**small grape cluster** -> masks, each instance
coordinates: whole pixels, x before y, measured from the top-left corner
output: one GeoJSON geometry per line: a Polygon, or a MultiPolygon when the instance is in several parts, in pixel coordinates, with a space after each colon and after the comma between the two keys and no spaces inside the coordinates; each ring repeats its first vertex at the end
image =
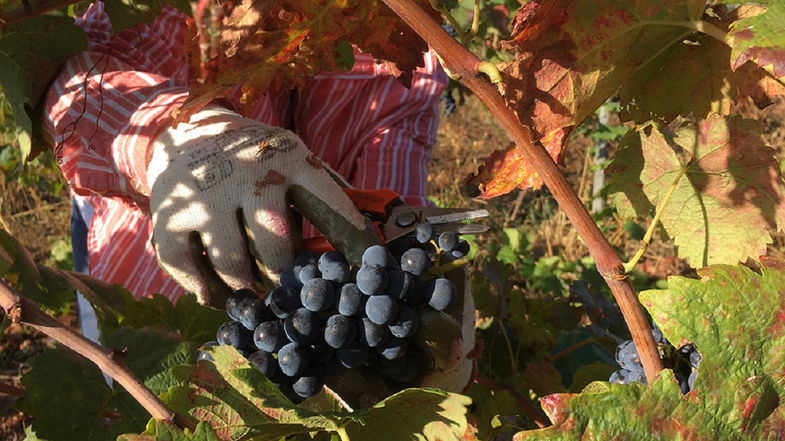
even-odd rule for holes
{"type": "MultiPolygon", "coordinates": [[[[698,368],[702,358],[701,354],[693,344],[689,343],[684,345],[677,349],[663,336],[659,328],[655,326],[652,330],[653,335],[665,367],[673,370],[675,376],[679,383],[682,394],[686,394],[693,389],[694,383],[698,373],[698,368]]],[[[616,359],[621,368],[610,375],[609,382],[617,384],[627,384],[635,382],[646,385],[647,383],[642,364],[637,349],[632,340],[626,340],[617,346],[616,359]]]]}
{"type": "MultiPolygon", "coordinates": [[[[281,285],[269,292],[263,300],[248,289],[235,291],[227,301],[226,312],[231,319],[218,328],[216,341],[206,345],[230,345],[236,348],[286,395],[296,402],[316,394],[323,387],[325,378],[340,374],[342,370],[364,366],[378,371],[395,384],[402,385],[415,379],[419,373],[420,359],[412,339],[420,325],[418,310],[426,307],[442,312],[453,303],[458,295],[456,286],[450,279],[428,275],[430,267],[446,257],[452,260],[466,256],[470,245],[453,231],[435,235],[433,225],[424,223],[418,225],[408,239],[408,246],[397,259],[385,246],[375,245],[364,250],[361,267],[351,268],[342,254],[334,250],[319,255],[308,250],[296,257],[294,265],[282,274],[281,285]]],[[[208,353],[200,351],[198,358],[211,359],[208,353]]]]}

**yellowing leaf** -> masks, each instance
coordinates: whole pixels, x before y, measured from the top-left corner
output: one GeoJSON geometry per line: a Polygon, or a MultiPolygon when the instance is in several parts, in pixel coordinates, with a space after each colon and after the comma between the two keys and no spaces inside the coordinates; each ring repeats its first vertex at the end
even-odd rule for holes
{"type": "Polygon", "coordinates": [[[762,143],[760,125],[755,121],[734,117],[713,116],[695,125],[684,125],[675,133],[652,125],[630,133],[622,140],[621,147],[608,169],[611,176],[610,192],[618,194],[616,201],[621,214],[650,216],[654,208],[673,190],[671,199],[663,209],[661,223],[667,234],[675,239],[679,255],[686,258],[693,266],[700,267],[716,263],[733,263],[762,255],[771,241],[769,229],[782,228],[785,217],[785,189],[773,150],[762,143]]]}

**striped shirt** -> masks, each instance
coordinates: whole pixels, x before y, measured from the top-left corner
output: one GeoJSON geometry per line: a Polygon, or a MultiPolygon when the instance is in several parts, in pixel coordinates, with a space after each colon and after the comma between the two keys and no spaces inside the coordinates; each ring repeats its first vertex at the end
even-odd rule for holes
{"type": "MultiPolygon", "coordinates": [[[[168,6],[154,22],[113,34],[102,3],[94,3],[77,23],[85,29],[89,48],[68,60],[47,93],[45,105],[45,131],[54,142],[57,161],[73,193],[85,197],[94,210],[88,234],[89,274],[111,283],[121,283],[137,297],[160,293],[174,301],[185,292],[158,267],[150,241],[152,226],[149,214],[150,187],[146,175],[146,158],[152,142],[171,121],[170,113],[187,98],[188,67],[184,59],[183,40],[187,16],[168,6]]],[[[446,83],[446,76],[431,51],[424,56],[425,65],[415,72],[410,89],[403,87],[382,64],[376,64],[370,55],[355,52],[355,64],[351,71],[329,72],[311,79],[294,94],[280,91],[275,84],[244,112],[244,116],[271,125],[289,128],[300,136],[305,144],[356,187],[364,189],[391,188],[411,205],[426,205],[427,167],[438,124],[438,99],[446,83]]],[[[228,102],[239,110],[239,91],[228,102]]],[[[306,237],[316,234],[312,228],[306,228],[306,237]]]]}

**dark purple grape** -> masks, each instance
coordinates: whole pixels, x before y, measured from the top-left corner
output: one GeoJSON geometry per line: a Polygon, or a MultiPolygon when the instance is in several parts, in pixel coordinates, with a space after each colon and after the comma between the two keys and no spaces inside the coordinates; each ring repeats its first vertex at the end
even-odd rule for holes
{"type": "Polygon", "coordinates": [[[382,294],[387,287],[388,281],[388,276],[386,271],[383,267],[376,265],[370,265],[368,266],[362,266],[359,270],[356,276],[356,283],[361,292],[367,295],[372,296],[382,294]]]}
{"type": "Polygon", "coordinates": [[[322,312],[331,308],[335,301],[335,290],[334,286],[330,281],[320,278],[314,278],[307,281],[303,286],[300,293],[300,300],[303,306],[309,310],[315,312],[322,312]]]}
{"type": "Polygon", "coordinates": [[[419,317],[416,311],[410,307],[405,305],[399,307],[399,312],[396,318],[388,327],[392,335],[399,338],[407,338],[413,336],[418,330],[420,322],[419,317]]]}
{"type": "Polygon", "coordinates": [[[413,279],[415,282],[414,287],[411,291],[406,301],[407,304],[417,307],[425,305],[427,302],[429,290],[430,282],[432,281],[422,281],[418,278],[413,279]]]}
{"type": "Polygon", "coordinates": [[[312,264],[307,265],[303,266],[298,275],[300,282],[304,284],[310,280],[316,278],[320,278],[321,274],[318,269],[316,265],[312,264]]]}
{"type": "Polygon", "coordinates": [[[324,363],[335,355],[335,350],[331,347],[324,343],[320,342],[314,344],[310,346],[312,357],[312,361],[315,363],[324,363]]]}
{"type": "Polygon", "coordinates": [[[453,231],[445,231],[439,235],[437,243],[440,249],[445,252],[449,253],[455,249],[458,243],[458,235],[453,231]]]}
{"type": "Polygon", "coordinates": [[[295,343],[289,343],[281,348],[277,354],[279,367],[284,374],[290,377],[295,377],[301,375],[309,365],[310,361],[310,352],[306,346],[295,343]]]}
{"type": "Polygon", "coordinates": [[[646,385],[647,383],[645,375],[642,371],[632,371],[624,369],[621,369],[614,372],[609,379],[609,382],[617,384],[629,384],[634,382],[646,385]]]}
{"type": "Polygon", "coordinates": [[[702,359],[702,357],[701,353],[696,350],[692,351],[694,352],[691,352],[689,357],[690,363],[693,369],[698,369],[700,363],[702,359]]]}
{"type": "Polygon", "coordinates": [[[444,311],[454,300],[457,296],[457,289],[453,282],[445,278],[437,278],[430,281],[426,290],[426,297],[428,305],[438,311],[444,311]]]}
{"type": "Polygon", "coordinates": [[[397,315],[398,311],[398,303],[392,298],[385,295],[376,295],[368,298],[365,309],[366,315],[373,323],[380,325],[386,325],[391,323],[397,315]]]}
{"type": "Polygon", "coordinates": [[[375,347],[381,344],[390,336],[390,332],[387,326],[375,324],[368,317],[363,317],[359,324],[359,340],[364,344],[370,347],[375,347]]]}
{"type": "Polygon", "coordinates": [[[303,398],[309,398],[319,393],[324,385],[324,382],[320,372],[316,367],[311,366],[298,378],[292,383],[292,389],[297,395],[303,398]]]}
{"type": "Polygon", "coordinates": [[[407,383],[413,380],[417,375],[419,368],[416,358],[410,355],[403,357],[405,361],[403,368],[399,371],[388,375],[394,382],[401,383],[407,383]]]}
{"type": "Polygon", "coordinates": [[[415,228],[415,237],[418,242],[423,244],[427,243],[433,239],[435,235],[435,233],[433,225],[427,222],[418,224],[415,228]]]}
{"type": "Polygon", "coordinates": [[[389,360],[393,360],[402,357],[406,354],[408,347],[408,340],[392,337],[375,348],[382,358],[389,360]]]}
{"type": "Polygon", "coordinates": [[[264,321],[255,328],[253,338],[255,346],[264,351],[273,353],[278,351],[282,346],[288,342],[281,323],[278,320],[264,321]]]}
{"type": "Polygon", "coordinates": [[[238,321],[241,322],[246,329],[253,330],[262,322],[273,318],[272,314],[260,299],[254,299],[245,302],[238,308],[238,321]]]}
{"type": "Polygon", "coordinates": [[[469,244],[465,239],[460,239],[457,244],[455,248],[451,252],[451,256],[455,258],[462,258],[469,254],[470,248],[469,244]]]}
{"type": "Polygon", "coordinates": [[[330,264],[336,263],[340,263],[347,264],[345,257],[341,253],[337,251],[329,251],[324,253],[319,257],[318,262],[318,269],[323,272],[325,267],[330,264]]]}
{"type": "MultiPolygon", "coordinates": [[[[200,361],[201,360],[214,361],[214,359],[211,354],[201,349],[197,351],[196,361],[200,361]]],[[[210,341],[203,344],[202,347],[208,347],[217,346],[220,344],[216,341],[210,341]]]]}
{"type": "Polygon", "coordinates": [[[265,300],[265,302],[275,316],[282,319],[287,317],[296,310],[301,307],[299,291],[296,291],[290,287],[285,287],[281,286],[274,289],[269,293],[265,300]]]}
{"type": "Polygon", "coordinates": [[[351,317],[361,316],[364,312],[367,298],[359,289],[355,283],[347,283],[341,287],[340,294],[337,301],[337,309],[340,314],[351,317]]]}
{"type": "Polygon", "coordinates": [[[348,283],[351,279],[351,273],[347,264],[339,262],[330,262],[323,265],[322,274],[323,279],[341,284],[348,283]]]}
{"type": "Polygon", "coordinates": [[[298,266],[303,267],[309,264],[317,265],[319,256],[313,251],[309,250],[305,250],[296,257],[294,262],[294,266],[298,266]]]}
{"type": "Polygon", "coordinates": [[[218,329],[216,339],[220,345],[228,345],[240,349],[246,348],[251,345],[253,332],[245,328],[241,323],[234,321],[224,322],[218,329]]]}
{"type": "Polygon", "coordinates": [[[402,371],[406,365],[406,362],[409,357],[402,357],[397,359],[389,360],[382,358],[379,359],[379,369],[382,373],[387,374],[394,374],[398,373],[402,371]]]}
{"type": "Polygon", "coordinates": [[[694,384],[698,374],[697,370],[693,370],[690,374],[688,378],[687,383],[689,390],[694,390],[694,384]]]}
{"type": "Polygon", "coordinates": [[[419,248],[411,248],[405,251],[401,257],[401,269],[411,273],[416,276],[422,276],[427,271],[430,266],[431,261],[426,252],[419,248]]]}
{"type": "Polygon", "coordinates": [[[277,370],[277,361],[270,352],[263,351],[255,351],[246,358],[262,373],[269,378],[273,376],[277,370]]]}
{"type": "Polygon", "coordinates": [[[374,265],[390,269],[397,267],[397,263],[388,249],[381,245],[374,245],[367,248],[364,252],[361,260],[362,266],[367,266],[374,265]]]}
{"type": "Polygon", "coordinates": [[[290,341],[304,345],[308,345],[317,341],[321,335],[322,329],[322,321],[315,313],[305,308],[299,308],[284,320],[284,330],[290,341]]]}
{"type": "Polygon", "coordinates": [[[287,268],[282,274],[280,280],[280,285],[285,287],[289,287],[297,291],[302,287],[302,283],[299,279],[299,274],[302,268],[303,267],[297,265],[291,268],[287,268]]]}
{"type": "Polygon", "coordinates": [[[632,340],[627,340],[618,345],[616,352],[616,360],[622,369],[630,371],[643,371],[642,363],[636,348],[632,340]]]}
{"type": "Polygon", "coordinates": [[[239,321],[240,307],[251,300],[258,300],[258,296],[252,291],[248,289],[240,289],[232,293],[227,300],[226,305],[226,312],[231,319],[235,321],[239,321]]]}
{"type": "Polygon", "coordinates": [[[406,300],[414,289],[415,287],[415,279],[412,274],[402,270],[395,269],[390,271],[388,274],[388,286],[384,293],[399,301],[406,300]]]}
{"type": "Polygon", "coordinates": [[[335,355],[319,365],[323,376],[328,377],[333,377],[339,375],[346,367],[338,360],[337,355],[335,355]]]}
{"type": "Polygon", "coordinates": [[[353,341],[356,334],[356,327],[352,320],[345,316],[339,314],[335,314],[327,319],[324,329],[324,342],[331,347],[336,349],[341,348],[353,341]]]}
{"type": "Polygon", "coordinates": [[[349,345],[336,351],[336,357],[342,365],[348,368],[354,368],[363,364],[366,360],[368,356],[368,347],[357,341],[355,341],[349,345]]]}

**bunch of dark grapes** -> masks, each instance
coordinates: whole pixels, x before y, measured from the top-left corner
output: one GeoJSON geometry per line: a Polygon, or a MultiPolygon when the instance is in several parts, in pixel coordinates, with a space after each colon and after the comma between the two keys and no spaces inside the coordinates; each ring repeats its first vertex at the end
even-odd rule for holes
{"type": "MultiPolygon", "coordinates": [[[[676,378],[679,382],[681,393],[686,394],[692,389],[698,373],[698,369],[702,356],[693,344],[686,344],[677,349],[664,338],[660,330],[655,325],[652,332],[665,368],[672,369],[676,378]]],[[[643,368],[637,349],[632,340],[626,340],[616,347],[616,360],[622,368],[612,373],[608,382],[619,384],[626,384],[634,382],[646,385],[647,383],[643,368]]]]}
{"type": "MultiPolygon", "coordinates": [[[[413,338],[420,326],[418,310],[425,307],[444,312],[458,297],[456,286],[449,279],[430,275],[429,270],[434,264],[463,257],[469,252],[469,244],[450,231],[435,236],[433,224],[424,223],[417,226],[412,234],[396,241],[400,255],[396,257],[388,248],[380,245],[371,246],[364,251],[361,267],[351,268],[341,253],[330,251],[320,255],[307,251],[297,256],[293,267],[285,271],[281,278],[281,285],[268,293],[263,300],[250,290],[235,291],[227,301],[226,310],[231,319],[220,326],[217,332],[217,341],[206,345],[231,345],[239,351],[293,401],[298,402],[319,392],[328,377],[339,375],[342,370],[362,367],[375,370],[398,386],[414,381],[419,372],[420,358],[413,338]]],[[[210,360],[210,355],[202,350],[197,358],[210,360]]]]}

